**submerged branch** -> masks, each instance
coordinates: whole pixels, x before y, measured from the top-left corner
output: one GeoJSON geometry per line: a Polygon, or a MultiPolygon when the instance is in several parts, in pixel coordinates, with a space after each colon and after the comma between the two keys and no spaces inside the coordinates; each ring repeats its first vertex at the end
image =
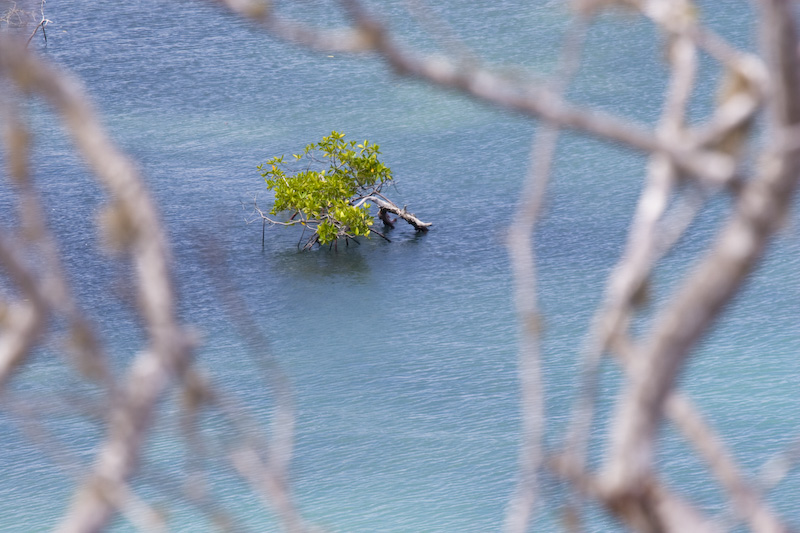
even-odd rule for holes
{"type": "Polygon", "coordinates": [[[375,196],[370,196],[365,198],[365,200],[369,200],[375,203],[382,210],[396,215],[410,224],[419,232],[427,232],[432,223],[422,221],[413,214],[407,211],[405,205],[402,209],[392,202],[375,196]]]}

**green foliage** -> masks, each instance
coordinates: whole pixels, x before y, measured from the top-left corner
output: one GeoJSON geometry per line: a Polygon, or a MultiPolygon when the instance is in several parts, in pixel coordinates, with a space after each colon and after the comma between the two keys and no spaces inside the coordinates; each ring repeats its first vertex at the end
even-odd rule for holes
{"type": "Polygon", "coordinates": [[[282,212],[292,213],[286,222],[272,222],[285,225],[301,224],[313,230],[314,234],[307,244],[307,248],[316,243],[325,244],[343,237],[369,236],[374,220],[369,211],[370,205],[368,200],[371,195],[380,193],[381,187],[392,179],[391,170],[379,161],[379,146],[366,140],[360,144],[355,141],[344,141],[345,134],[334,131],[319,142],[307,145],[302,153],[293,155],[291,163],[284,162],[284,156],[276,156],[257,167],[264,178],[268,189],[275,193],[275,202],[269,214],[276,215],[282,212]]]}

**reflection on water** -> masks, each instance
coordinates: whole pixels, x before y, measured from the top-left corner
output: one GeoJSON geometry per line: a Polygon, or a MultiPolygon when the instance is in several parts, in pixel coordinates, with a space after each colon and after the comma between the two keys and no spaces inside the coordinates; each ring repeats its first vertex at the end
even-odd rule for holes
{"type": "Polygon", "coordinates": [[[280,277],[296,277],[299,282],[324,280],[328,278],[335,278],[342,277],[351,281],[363,281],[370,275],[370,264],[365,260],[358,244],[351,244],[347,246],[341,246],[337,249],[332,249],[328,246],[305,252],[290,250],[275,253],[270,257],[276,272],[280,277]]]}

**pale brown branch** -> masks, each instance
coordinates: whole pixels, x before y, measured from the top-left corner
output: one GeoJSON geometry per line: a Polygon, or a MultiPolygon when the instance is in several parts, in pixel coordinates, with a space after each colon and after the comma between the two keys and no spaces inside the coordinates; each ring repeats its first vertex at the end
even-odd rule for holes
{"type": "MultiPolygon", "coordinates": [[[[226,281],[233,278],[229,276],[214,276],[216,288],[241,337],[247,341],[251,357],[259,363],[275,399],[275,407],[269,438],[262,437],[258,424],[246,418],[241,409],[235,409],[230,400],[211,389],[207,379],[195,372],[188,376],[187,384],[191,384],[203,400],[220,408],[236,426],[244,437],[243,445],[230,453],[231,460],[241,475],[268,505],[275,509],[286,531],[295,532],[306,531],[306,525],[296,505],[289,481],[289,469],[294,447],[296,410],[294,398],[288,376],[284,373],[275,357],[270,353],[268,339],[247,311],[247,307],[237,291],[226,281]]],[[[208,239],[211,244],[207,251],[207,259],[225,272],[228,268],[222,251],[213,239],[208,239]]]]}
{"type": "Polygon", "coordinates": [[[19,260],[23,256],[0,229],[0,262],[9,276],[16,284],[26,299],[3,308],[3,331],[0,337],[0,389],[4,386],[14,371],[29,353],[42,332],[47,313],[47,306],[36,279],[30,273],[30,268],[19,260]]]}
{"type": "Polygon", "coordinates": [[[432,225],[432,223],[422,221],[413,214],[407,211],[405,205],[402,209],[392,202],[373,195],[362,198],[362,201],[372,201],[382,209],[396,215],[404,220],[414,227],[418,232],[426,232],[432,225]]]}
{"type": "MultiPolygon", "coordinates": [[[[586,449],[592,417],[596,374],[602,357],[625,332],[634,310],[644,297],[647,281],[658,257],[659,247],[659,222],[666,211],[677,176],[677,170],[671,159],[660,154],[654,154],[649,161],[647,180],[637,205],[624,252],[608,280],[602,305],[595,314],[587,346],[584,352],[583,389],[577,400],[568,437],[568,456],[572,467],[581,470],[584,466],[586,449]]],[[[694,85],[697,63],[696,48],[684,34],[681,26],[672,37],[670,53],[672,69],[665,102],[657,132],[665,142],[677,142],[683,130],[687,105],[694,85]]],[[[679,3],[673,6],[678,10],[686,7],[679,3]]]]}
{"type": "MultiPolygon", "coordinates": [[[[513,219],[517,222],[509,228],[507,244],[514,282],[515,305],[520,329],[517,351],[520,385],[523,441],[519,453],[519,478],[505,514],[504,531],[514,533],[527,531],[540,496],[538,476],[544,462],[543,439],[546,420],[544,406],[545,391],[542,377],[540,340],[542,321],[538,307],[536,260],[533,239],[550,179],[560,132],[555,125],[545,125],[534,138],[524,189],[513,219]]],[[[567,33],[562,50],[559,70],[551,82],[552,89],[563,94],[578,71],[586,35],[587,21],[579,17],[567,33]]]]}
{"type": "Polygon", "coordinates": [[[460,64],[477,64],[481,63],[478,53],[466,43],[443,17],[438,16],[424,0],[406,0],[411,15],[416,21],[441,47],[458,60],[460,64]]]}
{"type": "MultiPolygon", "coordinates": [[[[656,179],[650,182],[656,188],[646,190],[639,205],[639,214],[635,220],[627,250],[634,255],[623,259],[615,274],[617,287],[613,307],[604,309],[601,320],[607,321],[596,344],[598,350],[606,350],[621,333],[619,328],[628,326],[629,319],[626,315],[635,305],[636,295],[657,258],[663,253],[663,246],[675,241],[674,235],[666,240],[657,238],[656,223],[664,211],[673,177],[665,181],[656,179]],[[621,276],[627,270],[629,276],[621,276]],[[648,194],[654,195],[649,201],[648,194]]],[[[734,464],[710,430],[694,412],[686,401],[672,394],[666,402],[671,416],[703,454],[705,458],[730,495],[735,506],[741,506],[740,512],[753,526],[766,527],[755,531],[781,531],[781,524],[738,475],[734,464]]],[[[667,102],[659,130],[662,135],[675,138],[681,134],[682,120],[693,85],[694,60],[691,41],[679,32],[672,42],[672,57],[676,75],[667,102]]],[[[646,530],[652,526],[647,521],[656,520],[666,527],[671,516],[660,517],[636,512],[637,504],[631,503],[647,497],[645,487],[653,482],[653,475],[649,473],[650,463],[645,467],[643,462],[640,466],[646,472],[625,492],[609,491],[607,484],[601,494],[623,518],[636,528],[646,530]]],[[[626,355],[626,367],[632,380],[642,379],[645,369],[637,363],[638,354],[626,355]]],[[[651,163],[652,177],[669,176],[674,172],[668,160],[659,161],[657,156],[651,163]]],[[[747,113],[752,113],[756,107],[752,106],[747,113]]],[[[596,360],[600,351],[592,357],[596,360]]],[[[703,520],[696,516],[693,520],[703,520]]]]}
{"type": "Polygon", "coordinates": [[[63,72],[36,57],[10,39],[2,37],[0,41],[0,76],[8,78],[22,91],[42,95],[59,114],[76,145],[99,179],[108,189],[116,204],[112,212],[118,231],[117,236],[120,246],[131,254],[136,270],[140,304],[149,337],[149,348],[135,358],[126,377],[126,382],[113,402],[106,440],[102,445],[92,472],[77,496],[60,527],[63,532],[91,532],[103,529],[118,506],[107,494],[125,485],[134,470],[158,400],[172,380],[189,362],[189,343],[176,321],[167,243],[153,203],[132,163],[112,143],[96,117],[78,83],[63,72]]]}
{"type": "Polygon", "coordinates": [[[786,450],[776,454],[763,463],[758,473],[758,485],[761,490],[766,492],[776,487],[795,466],[800,460],[800,438],[795,437],[793,442],[788,446],[786,450]]]}
{"type": "MultiPolygon", "coordinates": [[[[48,313],[47,297],[29,264],[25,264],[23,259],[25,255],[21,243],[11,238],[5,228],[0,228],[0,262],[11,280],[20,289],[23,300],[9,304],[2,302],[2,333],[0,333],[0,390],[5,385],[14,370],[24,359],[32,348],[42,332],[45,319],[48,313]]],[[[7,162],[9,173],[16,184],[23,186],[27,182],[28,166],[28,134],[21,126],[11,105],[3,105],[2,109],[5,125],[3,139],[6,145],[7,162]]],[[[24,209],[21,214],[23,227],[38,218],[38,213],[27,215],[24,209]]],[[[33,237],[37,236],[33,230],[29,230],[33,237]]]]}
{"type": "Polygon", "coordinates": [[[6,307],[2,310],[6,315],[3,326],[4,331],[0,338],[0,386],[4,386],[14,371],[24,360],[30,351],[42,330],[44,319],[42,311],[29,303],[17,303],[6,307]]]}
{"type": "MultiPolygon", "coordinates": [[[[655,433],[660,422],[663,405],[691,349],[740,286],[761,255],[771,235],[779,228],[795,189],[800,167],[800,151],[774,153],[768,149],[758,175],[743,189],[733,214],[710,251],[669,304],[656,319],[654,329],[643,344],[635,362],[634,376],[618,405],[614,426],[611,450],[604,474],[604,483],[609,493],[626,494],[636,490],[651,473],[655,433]]],[[[774,76],[771,103],[773,121],[780,127],[792,126],[800,122],[800,103],[796,96],[800,91],[795,47],[797,42],[793,17],[787,2],[773,0],[762,3],[766,56],[774,76]]]]}
{"type": "Polygon", "coordinates": [[[244,446],[232,452],[231,459],[239,474],[251,484],[263,499],[265,503],[275,508],[281,517],[286,531],[290,533],[297,533],[306,531],[306,527],[292,508],[292,502],[286,497],[289,493],[287,486],[288,482],[279,472],[264,464],[255,450],[252,446],[244,446]]]}
{"type": "Polygon", "coordinates": [[[46,211],[40,200],[40,195],[29,176],[29,151],[30,135],[19,117],[15,105],[10,103],[4,107],[5,128],[4,137],[6,141],[10,176],[19,195],[18,214],[21,228],[19,232],[30,247],[40,258],[41,271],[37,283],[41,297],[50,310],[61,313],[70,325],[70,344],[73,348],[79,369],[90,378],[102,380],[112,391],[113,380],[106,364],[106,356],[94,332],[93,327],[85,318],[75,299],[62,266],[58,247],[43,215],[46,211]]]}
{"type": "Polygon", "coordinates": [[[52,22],[48,19],[43,18],[36,26],[26,42],[26,46],[30,44],[31,41],[39,29],[41,29],[45,42],[47,41],[45,27],[47,23],[52,22]]]}
{"type": "Polygon", "coordinates": [[[722,533],[723,529],[719,525],[698,513],[696,509],[682,498],[670,490],[654,476],[648,477],[641,485],[635,494],[617,495],[609,494],[597,479],[583,472],[575,471],[569,460],[562,455],[549,463],[553,471],[583,497],[600,501],[633,531],[644,533],[722,533]]]}
{"type": "Polygon", "coordinates": [[[557,128],[547,127],[537,135],[531,154],[530,169],[523,196],[514,217],[517,223],[509,228],[507,245],[515,284],[514,295],[519,326],[518,357],[522,419],[522,441],[519,453],[519,477],[514,494],[506,510],[504,531],[511,533],[527,531],[539,494],[538,474],[544,459],[542,448],[545,421],[544,398],[539,339],[542,319],[539,312],[537,300],[535,256],[532,237],[540,212],[550,175],[550,169],[559,134],[557,128]]]}
{"type": "Polygon", "coordinates": [[[665,413],[676,425],[695,448],[728,495],[731,501],[731,508],[736,515],[749,523],[751,530],[757,532],[778,532],[787,530],[774,513],[763,501],[751,482],[744,478],[735,462],[719,438],[684,395],[674,391],[665,402],[665,413]]]}
{"type": "Polygon", "coordinates": [[[277,37],[288,42],[305,46],[317,50],[332,52],[345,52],[354,53],[368,51],[374,49],[374,36],[368,31],[364,31],[360,28],[346,28],[334,29],[318,28],[284,19],[278,16],[267,1],[259,0],[217,0],[232,11],[252,20],[277,37]]]}
{"type": "Polygon", "coordinates": [[[736,170],[733,161],[724,155],[694,148],[684,143],[667,143],[655,136],[646,125],[593,109],[574,106],[548,87],[510,78],[478,66],[466,66],[439,55],[421,55],[405,49],[393,41],[390,34],[380,22],[369,15],[360,3],[354,0],[343,2],[354,23],[354,28],[333,33],[294,22],[278,21],[272,12],[259,2],[244,0],[223,0],[224,4],[234,11],[254,19],[279,38],[318,50],[354,52],[370,51],[379,54],[400,75],[420,79],[441,87],[456,90],[478,99],[531,117],[549,122],[563,128],[576,130],[647,153],[662,153],[689,174],[708,184],[721,185],[733,179],[736,170]]]}

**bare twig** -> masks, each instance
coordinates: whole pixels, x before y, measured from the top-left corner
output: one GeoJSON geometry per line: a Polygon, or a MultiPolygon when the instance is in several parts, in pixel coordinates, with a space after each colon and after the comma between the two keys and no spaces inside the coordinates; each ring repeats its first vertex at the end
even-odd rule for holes
{"type": "MultiPolygon", "coordinates": [[[[657,258],[658,224],[666,210],[676,178],[676,169],[669,158],[656,154],[650,161],[647,181],[637,206],[624,252],[608,281],[604,303],[595,315],[589,341],[584,356],[581,391],[574,409],[567,448],[572,468],[581,471],[585,463],[585,454],[593,412],[593,406],[597,375],[601,358],[612,346],[629,322],[630,315],[640,302],[648,278],[657,258]]],[[[672,143],[680,136],[683,129],[686,106],[693,87],[696,65],[696,52],[692,42],[681,32],[673,36],[670,52],[673,68],[658,134],[672,143]]],[[[678,2],[677,9],[682,9],[678,2]]]]}
{"type": "MultiPolygon", "coordinates": [[[[523,440],[519,454],[519,478],[514,494],[506,512],[504,528],[508,533],[525,532],[533,516],[539,493],[538,475],[544,460],[542,440],[545,422],[544,404],[545,392],[543,386],[540,351],[541,318],[538,308],[535,256],[533,241],[536,226],[541,214],[559,136],[559,127],[546,124],[534,139],[528,173],[520,203],[514,216],[515,224],[509,228],[508,249],[515,285],[515,302],[520,329],[518,345],[523,440]]],[[[585,39],[588,21],[578,18],[567,33],[562,52],[561,69],[552,81],[553,90],[563,93],[579,69],[581,54],[585,39]]]]}
{"type": "Polygon", "coordinates": [[[127,480],[133,472],[159,397],[169,385],[172,377],[180,373],[189,362],[189,342],[176,321],[167,244],[153,204],[132,164],[113,145],[98,121],[79,85],[64,73],[37,58],[8,38],[2,37],[0,41],[0,76],[11,80],[21,91],[39,93],[57,110],[78,148],[115,200],[109,220],[117,231],[115,238],[121,248],[129,252],[136,268],[140,302],[149,337],[149,345],[133,362],[111,410],[107,437],[100,450],[93,471],[80,491],[60,527],[61,531],[98,531],[108,523],[118,505],[109,495],[125,486],[127,480]]]}
{"type": "MultiPolygon", "coordinates": [[[[192,379],[205,400],[221,408],[238,427],[245,438],[241,444],[230,455],[231,461],[242,477],[249,482],[266,503],[275,509],[286,531],[292,533],[306,532],[306,525],[297,508],[289,481],[289,468],[293,452],[295,433],[295,403],[288,377],[270,352],[268,340],[257,323],[252,319],[238,293],[228,282],[232,276],[213,276],[217,283],[217,290],[241,337],[247,341],[247,346],[251,356],[259,365],[275,399],[275,412],[271,426],[270,438],[261,438],[257,424],[248,423],[240,410],[233,409],[221,394],[212,392],[206,380],[192,379]]],[[[224,254],[213,239],[208,239],[212,246],[206,251],[208,259],[219,268],[227,270],[224,254]]]]}
{"type": "Polygon", "coordinates": [[[740,470],[718,436],[711,429],[707,422],[703,420],[685,396],[673,392],[665,403],[665,413],[681,430],[691,443],[698,451],[703,459],[727,493],[732,503],[731,508],[735,514],[748,522],[753,532],[777,532],[786,530],[774,513],[763,501],[751,482],[745,479],[740,470]]]}
{"type": "Polygon", "coordinates": [[[40,28],[46,45],[47,39],[45,28],[49,22],[53,22],[44,16],[44,11],[46,0],[42,0],[40,7],[41,17],[38,23],[29,37],[26,43],[26,46],[30,44],[31,41],[40,28]]]}
{"type": "MultiPolygon", "coordinates": [[[[618,498],[628,495],[635,498],[641,484],[651,477],[652,459],[655,435],[661,416],[662,407],[691,348],[720,312],[722,307],[736,291],[762,252],[769,238],[778,227],[795,189],[800,162],[800,151],[776,153],[768,148],[759,175],[745,186],[732,216],[709,253],[656,321],[654,330],[643,344],[636,361],[632,380],[618,406],[610,457],[603,477],[608,494],[618,498]]],[[[774,78],[770,100],[774,127],[794,126],[800,119],[800,103],[796,97],[799,88],[796,49],[797,39],[788,3],[775,0],[762,3],[765,54],[774,78]]]]}

